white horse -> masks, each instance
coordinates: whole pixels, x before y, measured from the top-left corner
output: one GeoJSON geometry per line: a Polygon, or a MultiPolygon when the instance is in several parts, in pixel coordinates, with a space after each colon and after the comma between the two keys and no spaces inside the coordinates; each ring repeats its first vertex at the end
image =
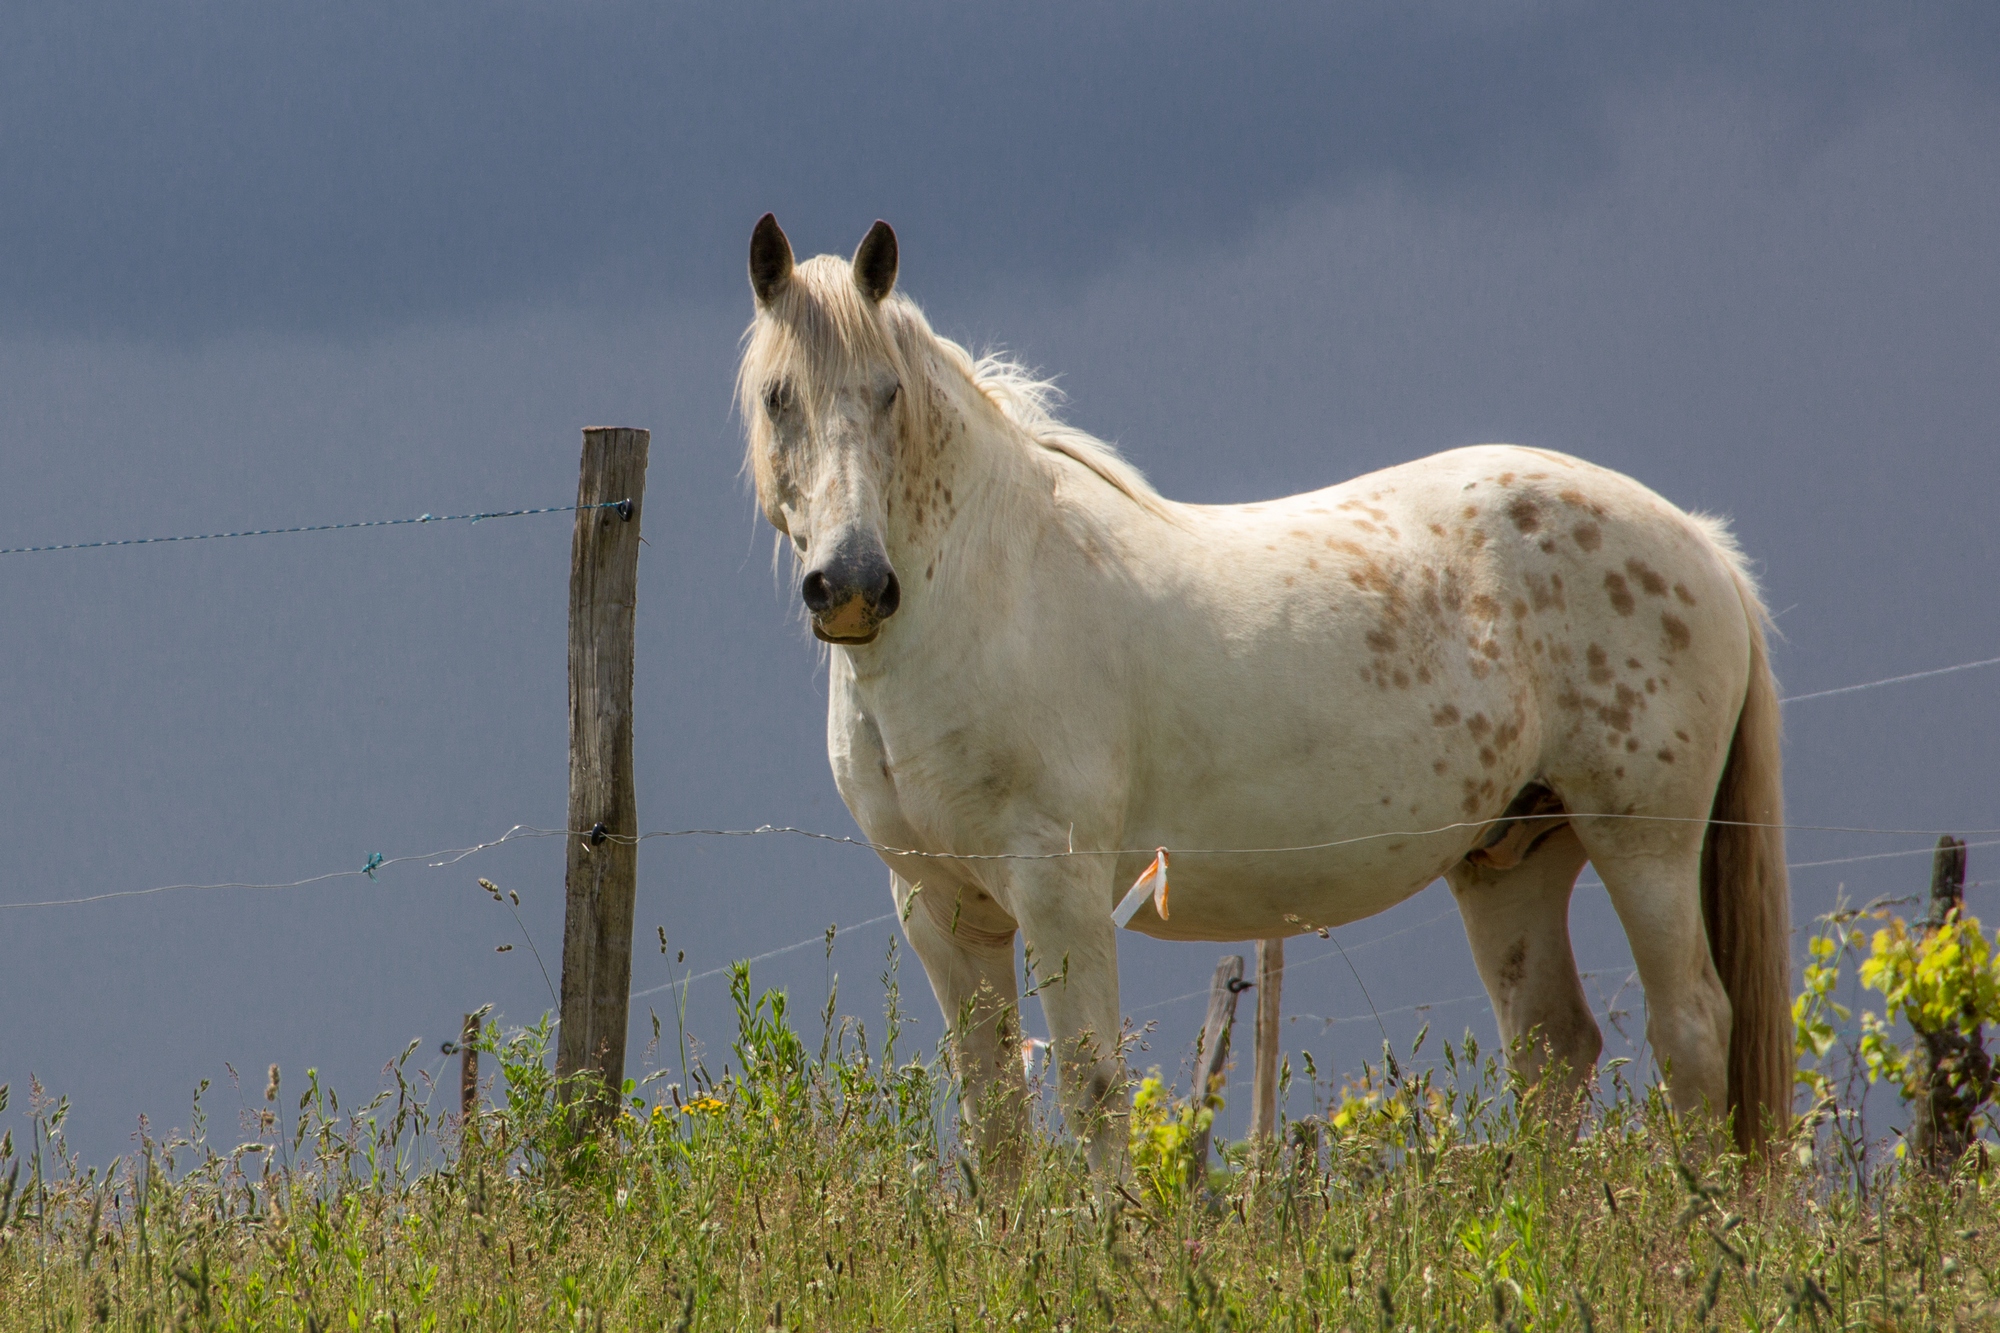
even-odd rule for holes
{"type": "Polygon", "coordinates": [[[952,1032],[968,1110],[991,1148],[1018,1130],[1014,942],[1022,931],[1056,1051],[1065,1110],[1101,1163],[1117,1155],[1116,1135],[1091,1129],[1125,1104],[1113,907],[1158,846],[1172,850],[1168,911],[1144,903],[1129,927],[1160,938],[1244,941],[1339,925],[1388,909],[1443,875],[1454,892],[1505,1043],[1529,1078],[1558,1060],[1574,1081],[1593,1069],[1602,1041],[1580,986],[1566,926],[1569,895],[1586,859],[1599,871],[1630,941],[1648,1002],[1647,1034],[1678,1107],[1728,1110],[1746,1147],[1789,1116],[1792,1053],[1777,707],[1758,595],[1723,524],[1681,511],[1634,480],[1554,452],[1500,445],[1458,449],[1307,494],[1250,505],[1204,506],[1167,501],[1107,445],[1053,418],[1050,388],[1003,359],[973,359],[897,293],[895,234],[878,221],[850,261],[825,255],[799,265],[773,217],[756,225],[749,262],[755,305],[738,376],[750,468],[763,514],[791,543],[814,633],[830,645],[828,752],[842,798],[872,841],[925,856],[887,854],[895,897],[952,1032]]]}

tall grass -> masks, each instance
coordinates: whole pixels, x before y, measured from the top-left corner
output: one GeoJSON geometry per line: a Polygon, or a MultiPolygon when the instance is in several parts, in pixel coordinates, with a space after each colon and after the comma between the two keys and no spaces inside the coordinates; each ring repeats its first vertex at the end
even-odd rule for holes
{"type": "Polygon", "coordinates": [[[1932,1179],[1885,1158],[1863,1178],[1826,1140],[1837,1120],[1811,1116],[1772,1162],[1745,1162],[1716,1125],[1679,1120],[1619,1068],[1578,1120],[1517,1090],[1472,1038],[1391,1053],[1336,1089],[1309,1075],[1313,1113],[1289,1122],[1276,1148],[1227,1147],[1223,1169],[1188,1170],[1163,1127],[1194,1112],[1154,1091],[1124,1179],[1093,1179],[1073,1144],[1042,1125],[1015,1177],[1004,1179],[958,1147],[950,1125],[951,1079],[938,1056],[903,1051],[892,967],[885,1020],[872,1031],[827,1006],[811,1038],[797,1031],[782,994],[754,992],[737,969],[737,1036],[719,1074],[694,1058],[681,1080],[622,1088],[609,1121],[589,1117],[547,1071],[548,1026],[481,1038],[502,1066],[496,1097],[468,1124],[438,1111],[402,1056],[375,1100],[347,1108],[308,1071],[299,1089],[272,1075],[238,1142],[216,1134],[197,1103],[190,1130],[100,1170],[80,1164],[63,1144],[64,1105],[34,1090],[32,1142],[8,1146],[0,1183],[0,1329],[885,1329],[1857,1329],[1993,1327],[2000,1317],[2000,1258],[1989,1155],[1976,1151],[1951,1178],[1932,1179]]]}

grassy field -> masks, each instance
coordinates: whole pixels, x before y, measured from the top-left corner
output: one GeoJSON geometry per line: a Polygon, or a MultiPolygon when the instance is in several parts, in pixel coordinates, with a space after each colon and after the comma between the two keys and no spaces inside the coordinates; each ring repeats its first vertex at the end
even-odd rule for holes
{"type": "Polygon", "coordinates": [[[1471,1037],[1394,1054],[1337,1089],[1302,1071],[1317,1112],[1287,1124],[1281,1148],[1257,1162],[1238,1144],[1197,1184],[1185,1148],[1198,1110],[1150,1086],[1134,1119],[1132,1168],[1120,1183],[1094,1181],[1064,1138],[1039,1134],[1013,1184],[956,1151],[945,1123],[950,1081],[940,1060],[899,1049],[892,970],[886,1025],[815,1019],[802,1040],[779,995],[752,999],[747,972],[738,972],[739,1033],[723,1073],[628,1089],[609,1128],[579,1131],[545,1069],[546,1031],[486,1036],[505,1072],[471,1130],[435,1112],[396,1062],[392,1087],[365,1106],[346,1105],[314,1078],[270,1078],[262,1108],[238,1134],[205,1124],[100,1171],[79,1165],[63,1148],[61,1107],[36,1090],[34,1142],[9,1145],[0,1166],[0,1330],[113,1329],[1031,1329],[1911,1329],[2000,1327],[2000,1248],[1989,1155],[1976,1150],[1953,1180],[1927,1180],[1879,1152],[1868,1162],[1825,1104],[1768,1166],[1730,1156],[1716,1127],[1678,1122],[1616,1069],[1576,1135],[1529,1109],[1471,1037]]]}

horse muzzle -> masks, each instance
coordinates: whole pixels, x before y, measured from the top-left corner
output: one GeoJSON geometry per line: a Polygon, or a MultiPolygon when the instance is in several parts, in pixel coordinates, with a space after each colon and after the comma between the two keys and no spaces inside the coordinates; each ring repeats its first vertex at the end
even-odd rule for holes
{"type": "Polygon", "coordinates": [[[900,585],[893,569],[879,549],[865,552],[840,546],[824,564],[807,572],[801,583],[801,596],[811,616],[814,635],[823,641],[844,646],[861,646],[877,638],[882,623],[895,613],[900,603],[900,585]]]}

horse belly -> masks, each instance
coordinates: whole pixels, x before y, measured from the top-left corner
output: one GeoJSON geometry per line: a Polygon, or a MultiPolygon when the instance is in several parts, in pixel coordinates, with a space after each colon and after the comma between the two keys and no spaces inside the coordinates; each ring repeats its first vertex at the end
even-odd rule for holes
{"type": "Polygon", "coordinates": [[[1503,673],[1488,671],[1483,680],[1440,663],[1430,674],[1440,694],[1420,697],[1391,683],[1378,689],[1365,639],[1357,635],[1313,635],[1254,670],[1240,669],[1225,704],[1203,707],[1173,735],[1155,735],[1150,779],[1129,823],[1128,845],[1166,845],[1172,855],[1169,918],[1163,922],[1146,912],[1133,926],[1161,938],[1248,940],[1343,924],[1381,912],[1421,890],[1473,847],[1487,803],[1505,804],[1532,774],[1531,739],[1491,719],[1512,717],[1529,690],[1503,673]]]}

